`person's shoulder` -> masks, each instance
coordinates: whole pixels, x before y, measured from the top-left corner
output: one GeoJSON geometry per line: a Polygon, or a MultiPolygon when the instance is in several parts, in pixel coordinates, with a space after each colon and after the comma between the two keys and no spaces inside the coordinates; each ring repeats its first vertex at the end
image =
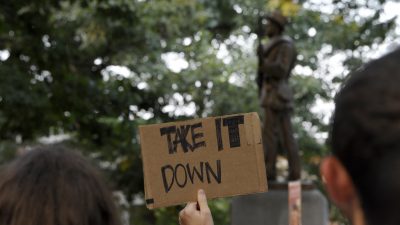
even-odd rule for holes
{"type": "Polygon", "coordinates": [[[282,41],[289,43],[293,43],[294,42],[292,38],[286,35],[282,35],[281,37],[280,35],[280,39],[282,39],[282,41]]]}
{"type": "Polygon", "coordinates": [[[270,44],[275,46],[286,47],[294,48],[295,47],[294,44],[293,40],[288,36],[282,35],[283,36],[278,36],[273,39],[270,44]]]}
{"type": "Polygon", "coordinates": [[[280,38],[279,39],[282,45],[285,45],[289,47],[289,46],[294,48],[294,42],[292,38],[288,36],[284,35],[285,36],[280,36],[280,38]]]}
{"type": "Polygon", "coordinates": [[[281,36],[277,38],[276,43],[279,48],[283,50],[284,48],[285,50],[286,51],[295,52],[296,50],[293,40],[288,36],[281,36]]]}

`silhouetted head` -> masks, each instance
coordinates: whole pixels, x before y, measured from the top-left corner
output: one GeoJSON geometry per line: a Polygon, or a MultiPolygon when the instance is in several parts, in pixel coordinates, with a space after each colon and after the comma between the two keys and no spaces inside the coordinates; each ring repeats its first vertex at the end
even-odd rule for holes
{"type": "Polygon", "coordinates": [[[23,155],[2,169],[0,175],[0,225],[118,225],[119,221],[111,194],[95,168],[79,154],[68,150],[62,147],[54,147],[39,148],[31,151],[23,155]]]}
{"type": "Polygon", "coordinates": [[[367,221],[369,225],[400,225],[399,205],[400,201],[400,49],[366,65],[352,75],[335,99],[336,107],[331,137],[333,153],[348,171],[357,192],[367,221]]]}

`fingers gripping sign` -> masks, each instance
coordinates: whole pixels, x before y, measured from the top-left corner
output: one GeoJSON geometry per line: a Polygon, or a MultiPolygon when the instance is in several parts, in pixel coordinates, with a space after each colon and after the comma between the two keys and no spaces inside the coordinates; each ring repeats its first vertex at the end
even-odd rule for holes
{"type": "Polygon", "coordinates": [[[189,202],[184,209],[181,210],[179,215],[179,219],[180,225],[214,225],[210,209],[209,208],[207,203],[207,199],[204,190],[200,189],[198,192],[197,199],[198,202],[189,202]]]}

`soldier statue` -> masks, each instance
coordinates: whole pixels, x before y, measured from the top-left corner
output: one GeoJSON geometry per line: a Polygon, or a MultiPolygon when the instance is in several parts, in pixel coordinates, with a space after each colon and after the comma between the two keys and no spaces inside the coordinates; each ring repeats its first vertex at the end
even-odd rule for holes
{"type": "Polygon", "coordinates": [[[269,180],[276,180],[276,168],[277,152],[279,148],[286,151],[289,164],[289,180],[296,180],[300,179],[300,159],[298,149],[293,134],[290,116],[293,109],[293,95],[288,83],[289,78],[296,59],[296,51],[293,41],[288,37],[282,34],[284,30],[287,20],[278,10],[266,16],[265,33],[270,40],[265,46],[260,42],[257,52],[259,60],[257,83],[259,88],[260,105],[264,110],[263,135],[267,176],[269,180]]]}

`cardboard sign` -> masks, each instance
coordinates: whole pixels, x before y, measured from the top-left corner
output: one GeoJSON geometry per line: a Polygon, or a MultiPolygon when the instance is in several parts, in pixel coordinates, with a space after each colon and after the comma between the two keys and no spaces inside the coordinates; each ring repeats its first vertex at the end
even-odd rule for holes
{"type": "Polygon", "coordinates": [[[218,117],[214,117],[169,123],[140,126],[140,134],[143,163],[146,203],[149,209],[180,204],[196,200],[197,190],[201,188],[205,190],[208,198],[230,196],[267,191],[267,183],[262,143],[260,121],[256,112],[218,117]]]}

